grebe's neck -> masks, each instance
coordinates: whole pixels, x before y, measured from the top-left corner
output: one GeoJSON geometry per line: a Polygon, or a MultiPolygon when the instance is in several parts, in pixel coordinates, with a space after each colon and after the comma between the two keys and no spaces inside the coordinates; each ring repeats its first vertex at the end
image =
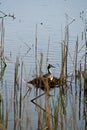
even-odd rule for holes
{"type": "Polygon", "coordinates": [[[48,72],[50,74],[52,74],[51,69],[49,67],[48,72]]]}

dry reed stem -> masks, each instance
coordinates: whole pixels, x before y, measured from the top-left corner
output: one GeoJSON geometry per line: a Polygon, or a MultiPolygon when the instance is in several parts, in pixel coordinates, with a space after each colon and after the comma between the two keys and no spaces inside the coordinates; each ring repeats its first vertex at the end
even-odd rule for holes
{"type": "Polygon", "coordinates": [[[46,66],[47,68],[48,62],[49,58],[48,60],[49,53],[50,41],[50,37],[49,35],[48,44],[47,52],[46,61],[46,66]]]}
{"type": "Polygon", "coordinates": [[[16,64],[15,64],[14,77],[14,130],[16,130],[16,112],[17,114],[16,107],[16,94],[17,96],[16,91],[16,64]]]}
{"type": "Polygon", "coordinates": [[[7,88],[7,84],[5,82],[5,84],[6,90],[5,88],[6,92],[6,119],[5,124],[5,128],[8,129],[8,97],[7,88]]]}
{"type": "Polygon", "coordinates": [[[18,88],[17,84],[18,86],[17,81],[18,73],[19,61],[19,57],[17,57],[16,60],[14,71],[14,130],[16,130],[17,121],[16,120],[17,114],[18,102],[17,99],[18,101],[17,92],[17,86],[18,88]]]}
{"type": "Polygon", "coordinates": [[[47,125],[46,125],[48,128],[48,130],[52,130],[52,120],[51,111],[48,99],[47,101],[46,111],[47,113],[47,125]]]}
{"type": "Polygon", "coordinates": [[[63,45],[62,43],[62,60],[61,67],[60,80],[60,84],[61,86],[63,79],[64,81],[64,74],[65,76],[64,72],[65,68],[65,64],[67,57],[67,53],[66,52],[68,48],[67,47],[65,44],[65,41],[63,45]]]}

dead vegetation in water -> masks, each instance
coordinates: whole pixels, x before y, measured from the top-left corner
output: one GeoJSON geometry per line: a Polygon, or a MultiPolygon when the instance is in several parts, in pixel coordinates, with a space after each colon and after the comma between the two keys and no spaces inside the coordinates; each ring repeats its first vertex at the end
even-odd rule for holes
{"type": "MultiPolygon", "coordinates": [[[[72,87],[71,83],[72,85],[73,73],[70,77],[67,73],[67,63],[66,65],[68,54],[69,52],[68,47],[65,42],[65,41],[61,44],[62,46],[62,51],[61,55],[62,55],[60,75],[58,78],[54,77],[53,82],[49,82],[46,78],[45,81],[42,76],[43,58],[43,54],[41,53],[40,61],[39,65],[39,69],[38,71],[37,62],[37,36],[36,34],[35,53],[35,65],[36,77],[35,84],[37,84],[36,88],[34,89],[35,93],[35,98],[31,99],[31,102],[35,105],[37,113],[38,113],[38,122],[37,120],[38,126],[38,130],[58,130],[69,129],[73,130],[74,129],[79,130],[77,126],[78,124],[76,120],[76,106],[75,102],[71,103],[70,101],[71,109],[71,117],[68,118],[67,115],[67,101],[66,101],[70,95],[71,94],[67,95],[67,91],[68,87],[70,88],[69,91],[71,92],[72,87]],[[55,89],[56,87],[59,92],[56,98],[52,95],[50,93],[51,88],[55,89]],[[38,77],[40,77],[40,81],[38,81],[38,77]],[[42,93],[42,91],[40,89],[44,90],[44,93],[42,93]],[[71,78],[69,81],[68,78],[71,78]],[[38,73],[39,71],[39,75],[38,73]],[[43,102],[44,100],[44,104],[43,102]]],[[[23,88],[22,84],[23,74],[23,62],[19,62],[19,57],[17,57],[14,69],[14,97],[13,101],[14,105],[13,104],[14,114],[14,130],[21,129],[25,128],[24,125],[23,127],[25,120],[26,122],[26,130],[28,130],[30,127],[32,130],[31,121],[33,117],[30,118],[29,113],[30,115],[29,111],[28,106],[29,108],[29,100],[27,96],[28,95],[30,95],[31,91],[31,89],[28,83],[26,83],[26,85],[28,89],[25,93],[22,93],[23,88]],[[21,70],[19,71],[19,64],[21,70]],[[27,100],[26,105],[25,102],[26,98],[27,100]],[[26,120],[25,117],[25,113],[26,113],[26,120]],[[19,79],[19,74],[20,72],[20,77],[19,79]],[[26,108],[26,112],[25,111],[26,108]]],[[[79,98],[79,108],[81,107],[81,103],[80,105],[81,99],[81,84],[82,86],[81,79],[81,74],[82,70],[80,69],[78,74],[77,70],[77,66],[78,42],[78,38],[77,38],[75,54],[75,63],[73,63],[74,65],[75,76],[80,78],[79,83],[80,83],[79,98]]],[[[4,126],[5,126],[6,130],[8,127],[8,120],[9,114],[8,101],[7,99],[6,102],[6,113],[5,124],[3,127],[3,122],[1,125],[0,123],[0,128],[2,128],[2,130],[4,130],[4,126]]],[[[46,66],[47,66],[49,60],[48,56],[49,52],[49,43],[48,41],[48,46],[46,66]]],[[[85,105],[85,112],[87,118],[87,105],[85,105]]],[[[77,77],[75,80],[75,83],[77,83],[77,77]]],[[[71,102],[73,97],[70,97],[71,102]]],[[[28,49],[28,51],[25,55],[30,51],[28,49]]],[[[7,93],[6,92],[7,97],[6,100],[8,97],[7,93]]],[[[76,96],[74,97],[76,98],[78,97],[76,96]]]]}

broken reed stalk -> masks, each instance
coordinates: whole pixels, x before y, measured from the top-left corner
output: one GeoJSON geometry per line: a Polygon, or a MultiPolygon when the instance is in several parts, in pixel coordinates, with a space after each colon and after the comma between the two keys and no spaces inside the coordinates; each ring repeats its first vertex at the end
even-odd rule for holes
{"type": "MultiPolygon", "coordinates": [[[[45,92],[40,95],[32,99],[31,102],[37,106],[38,107],[45,112],[49,114],[46,110],[47,109],[42,108],[40,105],[35,102],[33,102],[42,96],[45,95],[45,92]]],[[[53,117],[54,117],[52,114],[50,115],[53,117]]]]}
{"type": "MultiPolygon", "coordinates": [[[[32,88],[28,87],[28,89],[22,99],[23,101],[29,92],[29,96],[32,88]]],[[[27,86],[27,85],[26,84],[26,86],[27,86]]]]}
{"type": "Polygon", "coordinates": [[[40,95],[32,99],[31,102],[41,109],[42,110],[46,112],[46,110],[40,106],[40,105],[33,101],[36,100],[42,96],[46,94],[44,93],[40,95]]]}

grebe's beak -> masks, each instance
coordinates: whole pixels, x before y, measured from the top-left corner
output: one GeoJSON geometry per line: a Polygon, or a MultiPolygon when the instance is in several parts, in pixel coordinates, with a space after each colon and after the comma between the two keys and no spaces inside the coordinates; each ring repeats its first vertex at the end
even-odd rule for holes
{"type": "Polygon", "coordinates": [[[50,69],[51,67],[54,68],[56,67],[50,64],[50,69]]]}

